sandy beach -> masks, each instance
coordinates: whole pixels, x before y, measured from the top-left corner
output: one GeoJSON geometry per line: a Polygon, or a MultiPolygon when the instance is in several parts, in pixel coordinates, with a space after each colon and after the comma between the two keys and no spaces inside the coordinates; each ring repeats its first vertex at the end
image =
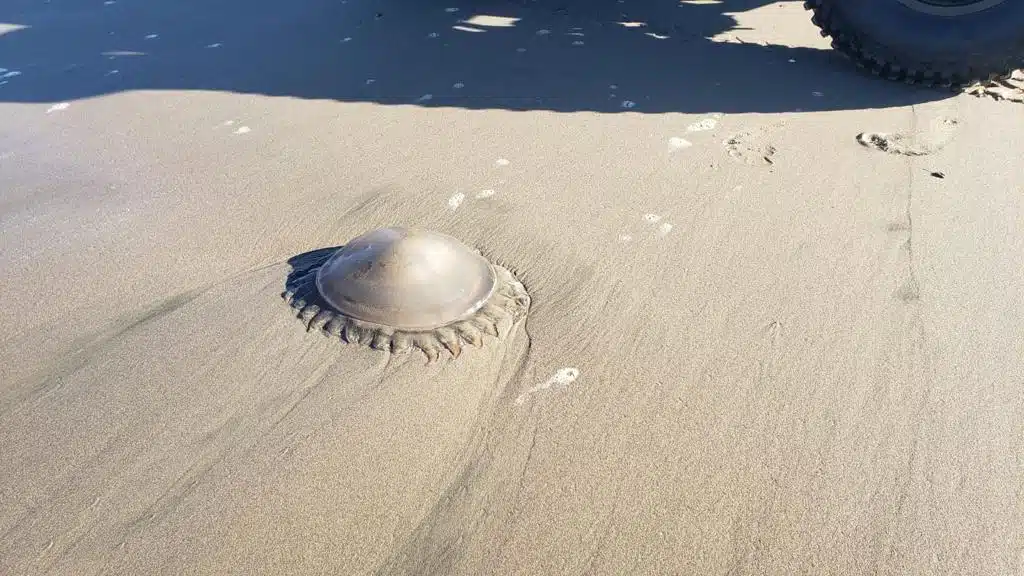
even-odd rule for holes
{"type": "Polygon", "coordinates": [[[0,343],[0,574],[339,574],[1024,575],[1024,167],[1024,107],[1008,98],[917,88],[865,76],[831,52],[797,2],[492,1],[481,4],[402,3],[397,0],[10,1],[0,12],[0,343]],[[421,353],[391,354],[308,331],[281,296],[296,259],[388,225],[448,233],[514,273],[530,293],[530,312],[506,335],[429,365],[421,353]]]}

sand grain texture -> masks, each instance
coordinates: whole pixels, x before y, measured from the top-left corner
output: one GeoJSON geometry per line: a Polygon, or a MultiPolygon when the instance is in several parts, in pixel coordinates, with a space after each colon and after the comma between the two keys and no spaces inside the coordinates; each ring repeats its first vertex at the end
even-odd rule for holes
{"type": "MultiPolygon", "coordinates": [[[[257,30],[342,17],[331,40],[300,34],[335,63],[261,69],[262,74],[324,79],[295,99],[267,90],[245,66],[202,90],[192,80],[247,37],[194,23],[195,48],[174,45],[182,35],[133,13],[102,16],[124,34],[104,49],[148,51],[116,64],[124,90],[96,79],[59,90],[56,49],[27,58],[0,98],[0,300],[0,455],[0,574],[1018,574],[1024,571],[1024,342],[1021,138],[1024,117],[1012,102],[918,92],[836,69],[794,5],[769,5],[744,13],[741,42],[665,44],[692,65],[687,77],[658,92],[667,75],[627,76],[637,63],[617,50],[655,57],[646,43],[704,36],[718,16],[656,27],[661,40],[613,23],[620,9],[611,4],[543,16],[543,8],[506,7],[523,18],[513,26],[474,25],[470,8],[420,7],[408,16],[391,3],[341,8],[300,1],[272,19],[256,5],[248,23],[257,30]],[[307,332],[281,297],[292,258],[391,225],[424,227],[453,235],[514,272],[531,294],[530,313],[506,338],[429,365],[418,354],[394,355],[307,332]],[[455,19],[490,48],[512,92],[467,60],[434,67],[443,51],[455,19]],[[742,80],[720,74],[750,58],[797,83],[755,87],[756,101],[728,92],[742,80]],[[929,144],[927,155],[885,154],[858,144],[858,133],[904,134],[909,142],[929,144]],[[389,48],[356,60],[339,55],[388,30],[389,48]],[[758,39],[775,42],[791,24],[796,46],[765,53],[758,39]],[[419,51],[423,58],[402,69],[391,60],[419,51]],[[327,69],[348,84],[333,98],[327,69]],[[15,81],[54,97],[37,103],[15,81]],[[568,33],[587,33],[585,46],[572,46],[568,33]],[[705,131],[686,128],[720,113],[705,131]],[[683,133],[690,146],[665,149],[683,133]],[[957,130],[933,138],[952,118],[957,130]],[[458,98],[442,91],[463,81],[458,98]]],[[[13,11],[7,20],[60,28],[66,20],[13,11]]],[[[283,62],[304,44],[288,36],[278,53],[283,62]]],[[[104,39],[101,15],[78,21],[104,39]]]]}

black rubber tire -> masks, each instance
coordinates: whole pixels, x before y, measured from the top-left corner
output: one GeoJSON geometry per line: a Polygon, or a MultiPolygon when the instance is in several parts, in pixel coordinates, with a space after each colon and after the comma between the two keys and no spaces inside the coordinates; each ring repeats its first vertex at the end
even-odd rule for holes
{"type": "Polygon", "coordinates": [[[870,72],[889,79],[924,85],[957,87],[1008,75],[1014,70],[1024,67],[1024,0],[1009,0],[977,12],[955,15],[937,15],[911,8],[897,0],[806,0],[804,6],[813,12],[812,20],[821,30],[822,36],[831,36],[833,48],[870,72]]]}

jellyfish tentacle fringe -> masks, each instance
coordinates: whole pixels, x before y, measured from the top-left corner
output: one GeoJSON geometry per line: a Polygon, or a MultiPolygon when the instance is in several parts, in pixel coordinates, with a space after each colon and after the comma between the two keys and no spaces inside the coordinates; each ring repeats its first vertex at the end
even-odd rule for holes
{"type": "Polygon", "coordinates": [[[419,349],[427,358],[429,363],[436,362],[445,351],[453,358],[459,357],[465,345],[483,347],[485,335],[497,338],[506,336],[513,325],[527,314],[531,302],[524,286],[505,268],[491,263],[497,282],[489,298],[479,309],[467,317],[433,329],[410,331],[355,319],[338,312],[318,293],[316,277],[319,267],[326,261],[326,257],[294,271],[282,296],[306,327],[307,331],[316,331],[350,344],[360,344],[381,351],[401,353],[419,349]]]}

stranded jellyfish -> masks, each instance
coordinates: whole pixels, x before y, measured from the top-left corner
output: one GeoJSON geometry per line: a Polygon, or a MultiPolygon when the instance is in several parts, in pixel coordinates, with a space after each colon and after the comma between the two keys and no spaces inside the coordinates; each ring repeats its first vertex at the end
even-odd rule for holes
{"type": "Polygon", "coordinates": [[[382,228],[359,236],[335,251],[323,251],[296,265],[287,282],[284,298],[307,327],[342,340],[396,353],[419,348],[432,363],[444,349],[457,358],[464,344],[481,347],[485,335],[505,337],[515,322],[526,315],[531,300],[524,287],[508,270],[489,261],[451,236],[434,232],[401,228],[382,228]]]}

